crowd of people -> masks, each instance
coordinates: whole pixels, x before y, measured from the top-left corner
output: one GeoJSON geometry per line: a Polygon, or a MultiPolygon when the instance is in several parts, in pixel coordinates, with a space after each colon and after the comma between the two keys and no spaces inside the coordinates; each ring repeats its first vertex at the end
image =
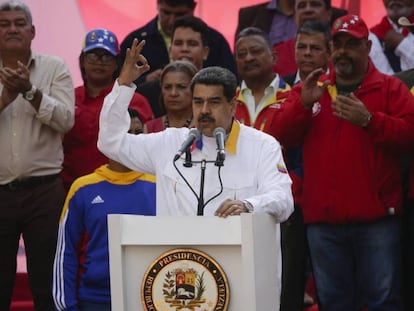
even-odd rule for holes
{"type": "Polygon", "coordinates": [[[90,30],[79,41],[83,43],[78,62],[84,84],[75,88],[64,61],[56,56],[38,54],[30,48],[36,32],[29,6],[19,0],[8,0],[0,4],[0,143],[3,155],[0,159],[0,289],[0,310],[9,310],[16,271],[16,255],[21,235],[25,245],[28,273],[35,310],[111,310],[107,215],[113,213],[148,215],[201,215],[227,217],[248,213],[266,213],[274,216],[278,243],[277,275],[270,275],[279,281],[280,311],[302,311],[306,305],[315,303],[322,311],[414,310],[410,289],[414,280],[414,161],[414,0],[382,0],[387,15],[370,29],[360,16],[331,6],[331,0],[274,0],[240,9],[233,53],[222,34],[194,15],[195,0],[157,0],[157,15],[146,24],[131,32],[121,43],[111,29],[99,28],[90,30]],[[203,163],[206,159],[215,161],[214,165],[206,165],[202,199],[194,190],[200,188],[199,166],[187,165],[191,161],[203,163]],[[317,290],[314,301],[307,299],[305,287],[310,274],[317,290]],[[223,147],[217,144],[217,130],[223,133],[223,147]]]}

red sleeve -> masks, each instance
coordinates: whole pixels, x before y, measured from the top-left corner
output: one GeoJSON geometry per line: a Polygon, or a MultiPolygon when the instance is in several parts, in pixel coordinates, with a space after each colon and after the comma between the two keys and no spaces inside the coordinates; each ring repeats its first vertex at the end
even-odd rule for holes
{"type": "Polygon", "coordinates": [[[278,141],[286,148],[299,146],[303,144],[303,139],[311,121],[312,109],[305,109],[301,103],[301,85],[299,84],[292,89],[284,102],[280,111],[276,116],[276,122],[273,123],[275,127],[273,130],[278,141]]]}
{"type": "Polygon", "coordinates": [[[394,77],[387,77],[386,83],[383,84],[383,94],[387,97],[385,110],[379,111],[371,111],[372,117],[367,129],[375,144],[401,152],[412,151],[414,143],[414,98],[406,86],[401,81],[394,77]]]}
{"type": "Polygon", "coordinates": [[[130,104],[130,108],[137,110],[139,114],[142,119],[141,121],[144,123],[154,118],[152,110],[150,105],[147,99],[142,95],[138,93],[135,93],[132,99],[130,104]]]}
{"type": "Polygon", "coordinates": [[[388,17],[383,17],[380,23],[372,27],[370,30],[373,33],[381,40],[384,40],[384,38],[386,34],[389,30],[392,30],[392,27],[387,18],[388,17]]]}
{"type": "Polygon", "coordinates": [[[273,46],[273,50],[276,56],[276,62],[272,70],[282,76],[286,76],[295,73],[297,70],[297,66],[295,58],[295,43],[294,39],[290,39],[290,40],[277,44],[273,46]]]}

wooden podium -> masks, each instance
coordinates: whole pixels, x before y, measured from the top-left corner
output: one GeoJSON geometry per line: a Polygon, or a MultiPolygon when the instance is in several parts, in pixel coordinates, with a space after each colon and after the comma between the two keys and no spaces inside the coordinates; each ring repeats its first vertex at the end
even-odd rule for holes
{"type": "MultiPolygon", "coordinates": [[[[227,278],[229,286],[229,299],[228,308],[222,310],[235,311],[268,311],[279,310],[279,295],[280,291],[278,283],[279,266],[277,262],[280,249],[277,239],[277,226],[273,217],[266,214],[252,214],[246,213],[239,216],[232,216],[225,219],[211,216],[156,216],[108,215],[112,311],[118,311],[145,310],[141,300],[141,285],[147,270],[160,255],[174,249],[194,249],[209,255],[219,264],[227,278]]],[[[162,311],[155,308],[150,311],[162,311]]]]}

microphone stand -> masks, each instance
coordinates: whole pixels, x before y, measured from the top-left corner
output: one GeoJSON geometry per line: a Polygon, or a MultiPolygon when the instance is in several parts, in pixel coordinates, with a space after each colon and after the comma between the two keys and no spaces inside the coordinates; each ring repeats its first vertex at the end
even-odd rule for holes
{"type": "Polygon", "coordinates": [[[215,163],[215,166],[222,167],[220,166],[224,166],[225,154],[223,154],[219,152],[218,151],[217,156],[215,163]]]}
{"type": "Polygon", "coordinates": [[[193,162],[192,161],[190,148],[191,147],[187,148],[185,155],[185,160],[183,164],[184,167],[191,167],[193,166],[193,162]]]}
{"type": "Polygon", "coordinates": [[[183,164],[184,167],[192,167],[194,163],[201,163],[200,191],[198,196],[196,193],[175,164],[176,160],[174,158],[173,164],[175,168],[184,181],[196,197],[198,202],[197,212],[197,216],[204,216],[204,207],[211,201],[222,193],[223,187],[221,178],[220,173],[220,169],[223,165],[224,159],[218,156],[216,160],[212,161],[208,161],[204,159],[200,161],[191,161],[191,154],[189,150],[187,150],[185,160],[183,164]],[[204,204],[204,190],[205,180],[206,164],[208,163],[214,163],[219,169],[219,178],[221,189],[218,193],[211,198],[204,204]]]}
{"type": "Polygon", "coordinates": [[[204,191],[205,175],[206,165],[207,161],[203,159],[201,162],[201,171],[200,186],[200,190],[199,194],[198,203],[197,216],[203,216],[204,212],[204,191]]]}

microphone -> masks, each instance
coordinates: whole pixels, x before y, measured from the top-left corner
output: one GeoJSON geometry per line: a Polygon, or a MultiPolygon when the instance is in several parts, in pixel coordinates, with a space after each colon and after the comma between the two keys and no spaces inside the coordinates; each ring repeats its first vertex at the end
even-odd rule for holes
{"type": "Polygon", "coordinates": [[[218,127],[214,129],[213,134],[216,138],[217,148],[218,152],[217,157],[219,161],[223,162],[225,159],[226,153],[225,155],[224,143],[226,134],[224,129],[222,127],[218,127]]]}
{"type": "Polygon", "coordinates": [[[174,161],[178,160],[185,151],[192,145],[195,140],[199,139],[201,134],[199,130],[196,128],[194,128],[189,131],[189,133],[187,139],[184,141],[174,157],[174,161]]]}

